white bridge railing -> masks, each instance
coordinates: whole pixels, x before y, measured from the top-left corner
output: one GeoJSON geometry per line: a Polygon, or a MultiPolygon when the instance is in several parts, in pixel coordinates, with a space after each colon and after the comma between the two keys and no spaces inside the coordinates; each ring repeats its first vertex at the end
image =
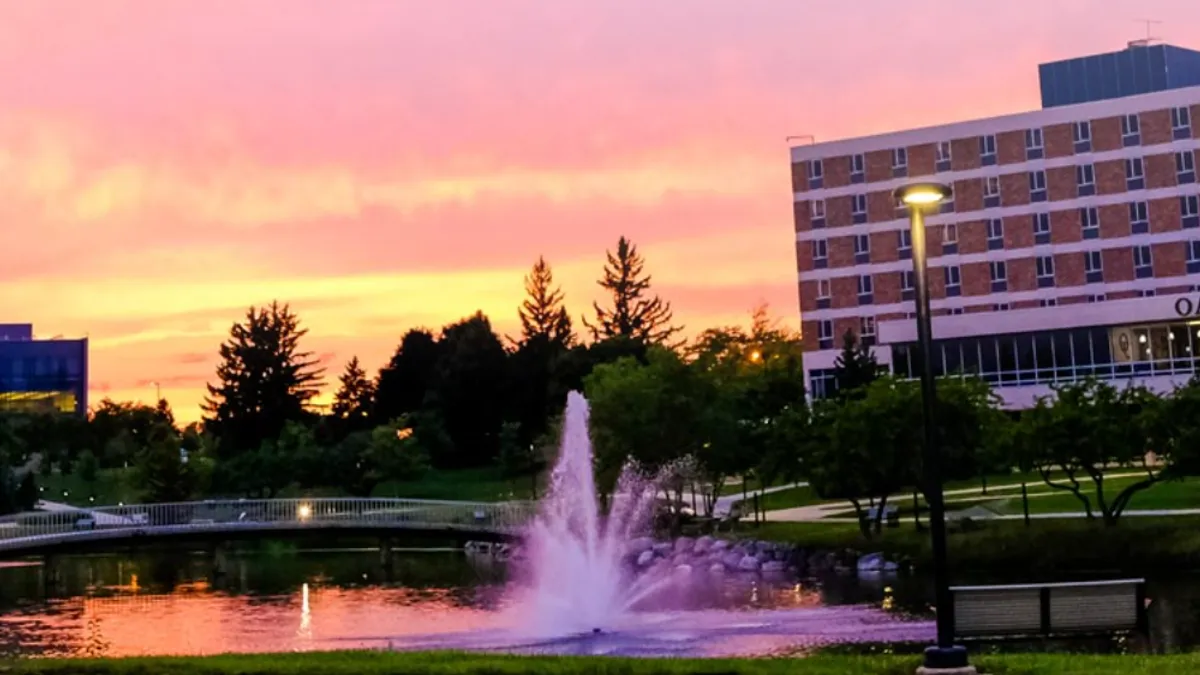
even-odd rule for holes
{"type": "Polygon", "coordinates": [[[482,503],[401,499],[351,498],[312,498],[307,499],[223,500],[100,507],[44,512],[28,512],[0,518],[0,551],[20,549],[57,541],[120,537],[129,534],[241,531],[306,528],[322,529],[353,528],[452,530],[514,534],[532,518],[535,507],[531,502],[482,503]]]}

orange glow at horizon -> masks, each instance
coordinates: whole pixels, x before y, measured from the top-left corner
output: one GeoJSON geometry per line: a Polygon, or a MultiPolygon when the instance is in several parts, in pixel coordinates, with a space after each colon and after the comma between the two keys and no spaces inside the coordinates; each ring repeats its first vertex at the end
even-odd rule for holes
{"type": "MultiPolygon", "coordinates": [[[[624,234],[638,244],[659,292],[691,335],[713,325],[748,324],[752,308],[764,302],[791,327],[798,327],[795,253],[786,136],[804,133],[825,140],[1019,111],[1038,107],[1037,63],[1120,48],[1139,31],[1121,12],[1100,16],[1088,0],[1016,1],[962,11],[956,0],[913,0],[899,16],[884,0],[730,3],[723,0],[582,2],[449,0],[423,4],[376,0],[296,6],[287,0],[109,0],[105,2],[0,0],[0,322],[32,322],[39,336],[89,336],[92,404],[104,397],[153,403],[156,382],[182,422],[196,419],[228,329],[252,305],[288,301],[310,331],[303,346],[321,359],[330,382],[353,355],[372,371],[386,361],[404,331],[417,325],[433,329],[482,309],[502,336],[515,334],[523,277],[540,254],[550,261],[576,322],[596,298],[605,252],[624,234]],[[926,31],[937,40],[903,39],[926,31]]],[[[1171,18],[1164,40],[1199,48],[1200,6],[1192,0],[1144,0],[1138,12],[1171,18]]]]}

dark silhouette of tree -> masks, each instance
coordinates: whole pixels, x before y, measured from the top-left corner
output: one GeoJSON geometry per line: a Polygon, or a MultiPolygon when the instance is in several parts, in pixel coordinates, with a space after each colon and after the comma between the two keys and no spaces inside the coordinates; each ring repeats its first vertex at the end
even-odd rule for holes
{"type": "Polygon", "coordinates": [[[584,324],[591,332],[594,340],[617,337],[630,338],[650,344],[661,344],[666,342],[681,329],[671,325],[673,314],[669,302],[665,302],[658,295],[649,296],[651,278],[644,270],[645,262],[634,244],[623,236],[618,241],[616,253],[608,252],[603,278],[597,283],[610,294],[612,304],[610,308],[602,308],[599,303],[593,303],[596,318],[594,325],[583,319],[584,324]]]}
{"type": "Polygon", "coordinates": [[[145,447],[139,452],[136,466],[140,485],[144,488],[143,499],[148,502],[170,502],[185,501],[191,497],[195,487],[191,472],[181,456],[180,437],[175,429],[164,424],[154,426],[150,431],[145,447]]]}
{"type": "Polygon", "coordinates": [[[422,409],[433,382],[441,350],[437,340],[430,331],[420,328],[414,328],[405,333],[396,351],[387,365],[381,369],[376,381],[372,421],[376,424],[384,424],[403,415],[422,409]]]}
{"type": "Polygon", "coordinates": [[[881,369],[870,346],[860,342],[852,331],[847,330],[843,337],[843,349],[833,365],[838,398],[858,396],[866,386],[881,376],[881,369]]]}
{"type": "Polygon", "coordinates": [[[543,257],[539,256],[530,273],[524,278],[527,297],[519,309],[519,315],[522,326],[521,345],[540,338],[549,343],[564,348],[570,347],[575,338],[571,320],[564,305],[564,295],[559,287],[554,286],[552,270],[543,257]]]}
{"type": "Polygon", "coordinates": [[[367,428],[374,403],[375,385],[368,378],[355,355],[347,364],[344,371],[339,377],[340,386],[335,395],[332,407],[332,413],[339,422],[344,433],[349,433],[367,428]]]}
{"type": "Polygon", "coordinates": [[[448,456],[431,456],[433,465],[443,468],[473,467],[490,464],[498,457],[500,428],[507,408],[507,354],[499,337],[495,334],[487,317],[479,312],[472,316],[444,327],[439,344],[441,355],[437,362],[436,375],[428,403],[439,412],[452,445],[448,456]]]}
{"type": "Polygon", "coordinates": [[[208,385],[209,396],[204,404],[206,430],[218,439],[218,451],[224,458],[255,450],[266,441],[276,439],[287,421],[299,421],[311,416],[308,405],[321,386],[323,373],[310,353],[301,350],[300,341],[307,333],[287,304],[274,303],[261,309],[250,308],[244,322],[235,323],[230,330],[230,337],[220,348],[221,362],[217,369],[218,385],[208,385]]]}

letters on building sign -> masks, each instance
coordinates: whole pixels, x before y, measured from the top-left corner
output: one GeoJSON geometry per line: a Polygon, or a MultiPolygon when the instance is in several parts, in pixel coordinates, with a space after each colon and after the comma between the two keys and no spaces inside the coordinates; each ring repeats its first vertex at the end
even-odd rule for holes
{"type": "Polygon", "coordinates": [[[1194,300],[1187,297],[1181,297],[1175,301],[1174,308],[1177,315],[1181,317],[1200,316],[1200,298],[1194,300]]]}

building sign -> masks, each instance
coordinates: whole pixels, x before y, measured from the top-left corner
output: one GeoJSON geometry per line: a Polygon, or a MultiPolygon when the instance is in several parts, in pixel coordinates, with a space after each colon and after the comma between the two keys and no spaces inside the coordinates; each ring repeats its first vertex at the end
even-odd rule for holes
{"type": "Polygon", "coordinates": [[[1186,297],[1181,297],[1174,302],[1174,310],[1178,316],[1183,317],[1200,316],[1200,298],[1195,299],[1186,297]]]}

